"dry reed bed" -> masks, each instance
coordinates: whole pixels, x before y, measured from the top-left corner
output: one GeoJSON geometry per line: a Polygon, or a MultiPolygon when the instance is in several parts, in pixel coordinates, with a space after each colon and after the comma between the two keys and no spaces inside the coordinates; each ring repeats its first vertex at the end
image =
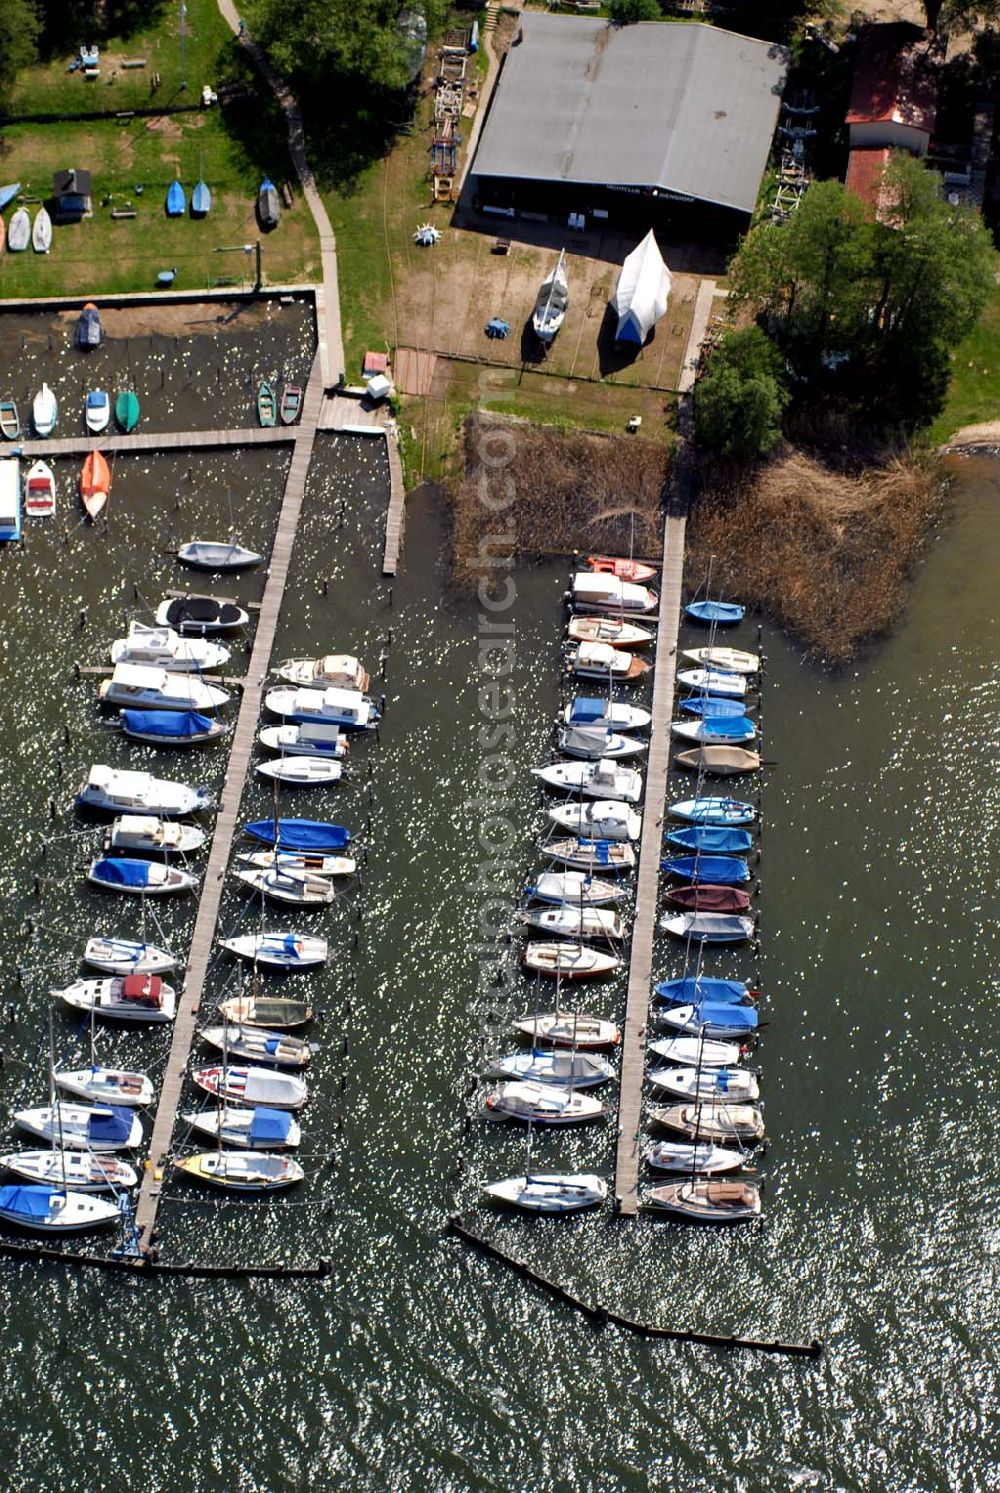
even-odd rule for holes
{"type": "Polygon", "coordinates": [[[452,517],[453,582],[462,591],[476,586],[482,576],[492,573],[489,556],[509,561],[588,550],[659,558],[662,551],[662,503],[669,458],[664,447],[634,437],[579,433],[494,416],[470,415],[462,431],[463,476],[448,486],[452,517]]]}
{"type": "Polygon", "coordinates": [[[722,593],[765,610],[804,643],[812,655],[837,665],[850,661],[862,643],[888,630],[906,601],[906,583],[944,501],[945,483],[932,459],[894,459],[854,474],[834,471],[800,450],[791,450],[751,474],[706,470],[687,530],[686,578],[692,591],[703,583],[710,557],[715,556],[714,575],[722,593]]]}

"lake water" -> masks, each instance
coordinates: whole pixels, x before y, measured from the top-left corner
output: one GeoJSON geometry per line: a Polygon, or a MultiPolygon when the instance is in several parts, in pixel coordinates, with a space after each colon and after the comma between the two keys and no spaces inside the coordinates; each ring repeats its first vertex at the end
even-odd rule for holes
{"type": "MultiPolygon", "coordinates": [[[[444,518],[429,493],[411,503],[402,572],[391,586],[378,575],[387,480],[382,452],[362,441],[319,439],[275,655],[355,650],[382,681],[388,704],[380,737],[355,744],[346,783],[281,807],[350,824],[368,845],[364,876],[331,911],[299,917],[331,937],[331,963],[299,983],[321,1007],[302,1154],[310,1179],[280,1204],[233,1203],[172,1183],[159,1215],[165,1257],[248,1262],[332,1259],[328,1282],[133,1281],[0,1260],[7,1488],[467,1490],[981,1490],[1000,1486],[993,1446],[998,1400],[994,1013],[997,999],[998,645],[995,464],[969,460],[957,467],[953,516],[934,541],[897,631],[845,676],[825,676],[767,628],[766,738],[761,963],[769,1025],[761,1048],[769,1135],[763,1228],[710,1232],[652,1220],[503,1218],[480,1207],[477,1184],[523,1167],[523,1137],[470,1120],[483,1091],[471,1083],[479,1059],[533,992],[481,985],[477,948],[483,874],[513,909],[541,820],[528,766],[545,758],[560,690],[563,565],[516,572],[513,781],[499,799],[520,837],[484,874],[475,792],[481,760],[476,607],[447,596],[444,518]],[[650,1343],[592,1327],[442,1233],[452,1209],[587,1298],[666,1325],[828,1343],[818,1364],[650,1343]]],[[[60,467],[61,516],[0,556],[0,612],[6,706],[0,719],[0,933],[4,1110],[46,1101],[48,987],[70,977],[89,931],[136,926],[137,912],[85,890],[81,874],[92,848],[70,800],[91,761],[148,762],[168,775],[217,784],[219,755],[169,756],[127,747],[99,722],[94,678],[72,679],[73,663],[98,664],[128,615],[142,615],[179,576],[167,551],[177,539],[229,530],[259,549],[272,534],[287,457],[259,451],[183,458],[118,458],[106,532],[77,526],[71,467],[60,467]]],[[[609,1169],[614,1126],[538,1139],[533,1163],[609,1169]]],[[[167,1040],[157,1033],[103,1038],[100,1053],[158,1074],[167,1040]]],[[[54,1025],[58,1059],[86,1061],[86,1031],[61,1012],[54,1025]]],[[[224,895],[221,928],[253,927],[257,913],[235,887],[224,895]]],[[[162,911],[164,937],[180,942],[191,927],[193,901],[162,911]]],[[[620,1015],[623,981],[591,988],[587,1004],[620,1015]]],[[[509,966],[518,947],[487,937],[487,966],[509,966]]],[[[248,784],[246,817],[269,813],[270,792],[248,784]]],[[[218,588],[247,601],[260,595],[259,576],[218,588]]],[[[218,963],[210,993],[232,993],[232,966],[218,963]]],[[[751,956],[726,955],[714,967],[752,970],[751,956]]],[[[657,944],[657,971],[676,969],[676,952],[657,944]]],[[[241,673],[248,651],[238,643],[229,672],[241,673]]]]}

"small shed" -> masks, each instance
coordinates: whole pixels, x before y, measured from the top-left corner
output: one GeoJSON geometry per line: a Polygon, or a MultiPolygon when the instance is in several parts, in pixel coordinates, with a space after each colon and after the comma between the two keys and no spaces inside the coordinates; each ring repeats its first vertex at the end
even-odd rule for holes
{"type": "Polygon", "coordinates": [[[77,222],[83,218],[92,216],[92,187],[90,170],[71,169],[54,172],[53,178],[53,208],[52,215],[54,222],[63,224],[77,222]]]}
{"type": "Polygon", "coordinates": [[[671,283],[670,273],[660,253],[652,228],[623,263],[611,305],[618,315],[615,342],[642,347],[657,321],[666,313],[671,283]]]}
{"type": "Polygon", "coordinates": [[[851,149],[900,148],[919,156],[926,156],[936,120],[940,68],[944,58],[940,39],[914,25],[900,22],[864,26],[858,41],[850,103],[846,118],[851,149]]]}

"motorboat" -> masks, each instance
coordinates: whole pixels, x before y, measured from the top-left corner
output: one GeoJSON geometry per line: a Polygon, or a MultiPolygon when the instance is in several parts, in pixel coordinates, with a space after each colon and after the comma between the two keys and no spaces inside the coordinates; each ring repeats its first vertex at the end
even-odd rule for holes
{"type": "Polygon", "coordinates": [[[744,715],[715,717],[707,716],[692,720],[684,719],[672,721],[671,733],[678,738],[708,745],[747,743],[756,739],[757,731],[754,722],[744,715]]]}
{"type": "Polygon", "coordinates": [[[110,850],[188,855],[201,848],[207,836],[200,827],[148,815],[122,815],[112,822],[106,842],[110,850]]]}
{"type": "Polygon", "coordinates": [[[147,1107],[152,1103],[154,1096],[153,1084],[147,1075],[140,1072],[112,1069],[93,1065],[89,1068],[78,1070],[58,1070],[53,1074],[56,1088],[82,1101],[136,1107],[147,1107]]]}
{"type": "Polygon", "coordinates": [[[557,750],[567,756],[590,761],[605,758],[616,761],[640,756],[648,753],[648,743],[631,737],[617,734],[604,727],[575,726],[562,728],[557,733],[557,750]]]}
{"type": "Polygon", "coordinates": [[[94,434],[99,434],[106,429],[110,421],[111,407],[108,393],[100,388],[87,392],[85,403],[85,423],[88,430],[94,434]]]}
{"type": "Polygon", "coordinates": [[[599,1098],[555,1085],[530,1082],[512,1081],[487,1094],[485,1101],[486,1114],[493,1119],[514,1120],[543,1125],[563,1125],[589,1122],[607,1116],[607,1107],[599,1098]]]}
{"type": "Polygon", "coordinates": [[[116,640],[111,646],[110,655],[112,664],[127,663],[153,666],[169,672],[201,672],[224,667],[230,660],[230,650],[223,646],[197,637],[185,637],[170,626],[151,626],[134,620],[130,623],[127,636],[116,640]]]}
{"type": "Polygon", "coordinates": [[[118,813],[136,813],[167,817],[188,815],[213,807],[213,798],[209,789],[155,778],[145,772],[119,770],[104,764],[93,764],[76,798],[76,806],[118,813]]]}
{"type": "Polygon", "coordinates": [[[256,770],[258,774],[289,786],[309,787],[336,783],[342,777],[343,767],[340,762],[319,756],[295,755],[287,758],[272,759],[258,764],[256,770]]]}
{"type": "Polygon", "coordinates": [[[196,889],[199,879],[188,871],[156,861],[115,857],[103,857],[92,861],[86,876],[88,882],[105,890],[127,895],[148,896],[161,896],[175,894],[186,894],[196,889]]]}
{"type": "Polygon", "coordinates": [[[301,688],[337,688],[354,691],[364,694],[370,687],[370,676],[356,657],[346,654],[333,654],[314,659],[296,658],[284,660],[275,671],[278,678],[301,688]]]}
{"type": "Polygon", "coordinates": [[[744,827],[756,822],[757,812],[753,804],[724,796],[700,796],[694,799],[676,801],[668,806],[667,815],[699,826],[744,827]]]}
{"type": "Polygon", "coordinates": [[[574,615],[568,620],[567,635],[571,641],[608,644],[613,647],[632,650],[636,648],[650,646],[655,640],[654,630],[611,616],[598,616],[574,615]]]}
{"type": "Polygon", "coordinates": [[[626,894],[626,888],[620,883],[594,878],[583,871],[541,872],[525,885],[524,892],[526,897],[546,904],[595,907],[621,900],[626,894]]]}
{"type": "Polygon", "coordinates": [[[665,899],[670,906],[697,912],[746,913],[752,908],[752,898],[750,893],[737,886],[699,883],[668,887],[665,899]]]}
{"type": "Polygon", "coordinates": [[[609,700],[603,697],[578,695],[571,701],[562,714],[562,723],[570,727],[588,727],[594,729],[604,729],[619,733],[646,729],[651,723],[651,712],[645,709],[609,700]]]}
{"type": "Polygon", "coordinates": [[[373,729],[379,721],[379,711],[372,700],[358,691],[332,688],[297,688],[290,686],[280,686],[267,691],[264,702],[268,710],[294,724],[311,723],[316,722],[348,729],[373,729]]]}
{"type": "Polygon", "coordinates": [[[111,484],[110,468],[102,453],[95,449],[87,454],[82,467],[79,482],[80,497],[87,517],[92,521],[97,518],[107,503],[111,484]]]}
{"type": "Polygon", "coordinates": [[[301,1165],[293,1159],[285,1156],[242,1151],[212,1151],[179,1158],[174,1161],[174,1167],[187,1178],[237,1192],[260,1193],[279,1190],[303,1181],[305,1174],[301,1165]]]}
{"type": "Polygon", "coordinates": [[[284,850],[299,850],[311,853],[339,852],[346,848],[351,839],[351,832],[343,826],[326,822],[292,818],[254,820],[244,826],[245,833],[266,844],[279,847],[284,850]]]}
{"type": "Polygon", "coordinates": [[[120,1217],[117,1201],[80,1193],[63,1186],[29,1184],[0,1185],[0,1219],[31,1232],[54,1234],[78,1232],[111,1224],[120,1217]]]}
{"type": "Polygon", "coordinates": [[[98,690],[101,704],[152,710],[157,709],[212,714],[230,701],[229,694],[215,686],[206,684],[199,678],[145,665],[126,663],[117,663],[110,679],[103,680],[98,690]]]}
{"type": "Polygon", "coordinates": [[[244,1060],[269,1066],[303,1069],[310,1063],[312,1055],[310,1044],[303,1039],[264,1028],[225,1023],[220,1026],[207,1027],[199,1033],[206,1044],[223,1052],[228,1059],[244,1060]]]}
{"type": "Polygon", "coordinates": [[[745,607],[740,604],[708,599],[688,603],[684,609],[685,615],[692,620],[706,625],[729,626],[739,624],[745,616],[745,607]]]}
{"type": "Polygon", "coordinates": [[[50,1143],[54,1142],[64,1148],[98,1153],[134,1149],[141,1145],[143,1137],[142,1121],[127,1106],[115,1105],[88,1106],[57,1101],[56,1104],[13,1112],[12,1119],[20,1129],[50,1143]]]}
{"type": "Polygon", "coordinates": [[[234,873],[242,883],[268,898],[296,905],[328,905],[334,901],[336,893],[331,881],[327,878],[292,872],[277,867],[265,870],[254,868],[238,870],[234,873]]]}
{"type": "Polygon", "coordinates": [[[114,937],[94,936],[88,940],[83,953],[83,961],[91,967],[113,975],[124,976],[132,974],[159,974],[175,969],[177,962],[176,955],[145,942],[114,937]]]}
{"type": "Polygon", "coordinates": [[[746,941],[754,937],[755,923],[752,917],[740,915],[709,912],[685,912],[677,914],[666,914],[660,917],[658,925],[660,929],[678,938],[705,943],[722,943],[746,941]]]}
{"type": "Polygon", "coordinates": [[[587,557],[587,564],[590,570],[595,573],[611,575],[632,583],[641,583],[654,578],[658,573],[658,567],[630,558],[592,555],[587,557]]]}
{"type": "Polygon", "coordinates": [[[78,321],[76,339],[78,347],[82,350],[90,350],[100,345],[104,338],[104,334],[100,319],[99,310],[94,302],[86,302],[82,310],[78,321]]]}
{"type": "Polygon", "coordinates": [[[642,774],[634,769],[618,765],[613,759],[602,758],[594,762],[586,761],[557,762],[530,769],[532,773],[546,788],[600,800],[636,803],[642,798],[643,784],[642,774]]]}
{"type": "Polygon", "coordinates": [[[190,567],[213,572],[235,571],[252,568],[260,564],[262,558],[260,554],[233,542],[194,540],[180,545],[177,552],[177,561],[190,567]]]}
{"type": "Polygon", "coordinates": [[[619,1045],[621,1038],[620,1030],[614,1023],[593,1015],[570,1011],[555,1011],[547,1013],[539,1013],[517,1020],[514,1025],[516,1031],[531,1040],[534,1046],[540,1041],[581,1050],[599,1049],[619,1045]]]}
{"type": "Polygon", "coordinates": [[[52,434],[58,419],[58,407],[54,393],[48,385],[43,382],[41,389],[34,397],[32,409],[32,418],[36,433],[40,437],[45,438],[52,434]]]}
{"type": "Polygon", "coordinates": [[[238,853],[236,860],[262,870],[281,869],[294,873],[330,877],[350,876],[356,874],[357,862],[354,857],[333,854],[278,850],[272,849],[238,853]]]}
{"type": "Polygon", "coordinates": [[[601,1204],[607,1198],[608,1188],[606,1181],[594,1174],[534,1173],[482,1185],[482,1192],[491,1200],[519,1208],[527,1212],[558,1215],[578,1211],[601,1204]]]}
{"type": "Polygon", "coordinates": [[[700,1102],[655,1108],[650,1111],[650,1120],[693,1141],[714,1141],[719,1143],[736,1145],[759,1142],[765,1135],[765,1126],[763,1114],[759,1106],[750,1104],[731,1104],[700,1102]]]}
{"type": "Polygon", "coordinates": [[[743,1158],[738,1150],[718,1146],[708,1142],[657,1141],[650,1145],[645,1158],[650,1167],[656,1170],[689,1175],[717,1175],[739,1170],[744,1164],[743,1158]]]}
{"type": "Polygon", "coordinates": [[[259,225],[263,231],[270,231],[278,225],[280,218],[280,202],[276,187],[266,176],[261,182],[257,196],[257,214],[259,225]]]}
{"type": "Polygon", "coordinates": [[[644,616],[656,611],[659,603],[658,595],[645,586],[631,583],[612,574],[587,571],[578,573],[573,577],[570,598],[574,611],[584,614],[610,612],[620,616],[644,616]]]}
{"type": "Polygon", "coordinates": [[[667,1063],[685,1066],[698,1065],[705,1067],[736,1066],[743,1055],[743,1049],[738,1042],[682,1035],[655,1039],[648,1044],[649,1053],[667,1063]]]}
{"type": "Polygon", "coordinates": [[[233,632],[245,626],[249,620],[249,613],[232,602],[221,601],[209,596],[188,595],[181,597],[169,598],[160,603],[155,614],[155,625],[171,627],[188,636],[207,636],[215,634],[233,632]]]}
{"type": "Polygon", "coordinates": [[[523,958],[524,967],[530,972],[558,978],[571,979],[598,977],[612,973],[621,966],[620,956],[595,949],[585,944],[532,942],[527,945],[523,958]]]}
{"type": "Polygon", "coordinates": [[[347,755],[349,748],[349,738],[336,726],[316,722],[265,727],[260,733],[259,739],[262,746],[285,755],[304,755],[340,759],[347,755]]]}
{"type": "Polygon", "coordinates": [[[29,468],[24,486],[24,511],[28,517],[45,517],[54,516],[56,509],[56,486],[54,474],[46,462],[38,460],[29,468]]]}
{"type": "Polygon", "coordinates": [[[748,854],[753,848],[753,836],[747,829],[733,828],[723,825],[697,824],[689,828],[669,830],[664,838],[668,845],[687,852],[709,854],[748,854]]]}
{"type": "Polygon", "coordinates": [[[597,907],[578,907],[563,905],[552,907],[536,908],[519,912],[520,921],[527,927],[551,936],[578,939],[582,938],[615,941],[620,941],[626,937],[627,929],[620,915],[611,910],[597,907]]]}
{"type": "Polygon", "coordinates": [[[214,1096],[225,1100],[248,1105],[296,1111],[304,1106],[308,1098],[308,1092],[305,1082],[296,1076],[257,1066],[227,1063],[194,1070],[190,1074],[196,1085],[214,1096]]]}
{"type": "Polygon", "coordinates": [[[313,1010],[308,1002],[292,1000],[284,997],[254,995],[233,997],[221,1003],[219,1009],[221,1015],[227,1020],[243,1026],[257,1026],[268,1029],[290,1029],[305,1025],[313,1018],[313,1010]]]}
{"type": "Polygon", "coordinates": [[[743,699],[748,691],[748,679],[745,675],[710,669],[679,670],[676,675],[676,683],[685,689],[702,694],[743,699]]]}
{"type": "MultiPolygon", "coordinates": [[[[238,958],[267,967],[291,970],[317,967],[325,962],[328,956],[328,941],[325,937],[299,932],[277,932],[238,936],[221,940],[221,947],[238,958]]],[[[235,1016],[230,1010],[228,1019],[243,1021],[248,1019],[245,1015],[235,1016]]],[[[301,1021],[309,1020],[309,1016],[302,1016],[301,1021]]],[[[258,998],[254,1005],[262,1004],[258,998]]],[[[297,1007],[303,1003],[293,1002],[297,1007]]]]}
{"type": "Polygon", "coordinates": [[[51,990],[50,995],[61,1000],[72,1008],[109,1019],[134,1024],[163,1024],[172,1021],[176,1013],[176,991],[156,975],[133,974],[122,977],[79,980],[64,988],[51,990]]]}
{"type": "Polygon", "coordinates": [[[706,1099],[737,1103],[756,1101],[760,1096],[760,1088],[757,1076],[748,1070],[737,1068],[705,1068],[694,1066],[656,1069],[648,1074],[649,1083],[680,1099],[706,1099]]]}
{"type": "Polygon", "coordinates": [[[761,753],[736,746],[707,745],[677,753],[674,758],[675,764],[686,769],[716,776],[731,776],[758,770],[761,765],[761,753]]]}
{"type": "Polygon", "coordinates": [[[32,228],[32,247],[36,253],[49,253],[51,249],[53,233],[52,219],[46,208],[42,205],[37,212],[32,228]]]}
{"type": "Polygon", "coordinates": [[[716,1224],[729,1224],[753,1221],[761,1214],[761,1199],[758,1185],[752,1181],[718,1181],[693,1179],[651,1188],[644,1199],[647,1206],[666,1211],[693,1222],[716,1224]]]}
{"type": "Polygon", "coordinates": [[[259,1151],[287,1150],[297,1148],[301,1141],[301,1128],[290,1112],[275,1109],[249,1108],[225,1105],[198,1112],[182,1114],[181,1119],[193,1131],[209,1137],[214,1142],[240,1149],[259,1151]]]}
{"type": "Polygon", "coordinates": [[[749,715],[755,706],[747,702],[744,697],[713,696],[705,694],[684,696],[678,701],[679,709],[687,714],[707,719],[732,719],[749,715]]]}
{"type": "Polygon", "coordinates": [[[755,1004],[719,1003],[704,999],[697,1003],[674,1005],[656,1013],[654,1020],[656,1026],[696,1036],[707,1034],[721,1040],[752,1038],[759,1029],[760,1013],[755,1004]]]}
{"type": "Polygon", "coordinates": [[[670,857],[661,861],[661,870],[666,874],[689,882],[711,884],[718,886],[745,884],[750,880],[750,870],[746,860],[737,856],[703,854],[696,852],[695,854],[670,857]]]}
{"type": "Polygon", "coordinates": [[[597,839],[579,838],[560,838],[541,843],[540,848],[551,861],[588,874],[598,871],[613,871],[617,874],[629,873],[636,866],[636,852],[630,844],[597,839]]]}
{"type": "Polygon", "coordinates": [[[661,1003],[675,1005],[698,1005],[706,1001],[729,1004],[745,1004],[758,998],[759,993],[740,980],[706,976],[701,973],[666,980],[654,986],[654,994],[661,1003]]]}
{"type": "Polygon", "coordinates": [[[568,671],[576,676],[614,682],[632,682],[647,676],[652,670],[652,663],[633,654],[603,642],[580,642],[570,654],[567,665],[568,671]]]}
{"type": "Polygon", "coordinates": [[[760,659],[758,655],[726,646],[706,646],[682,651],[680,657],[701,668],[746,676],[758,673],[760,669],[760,659]]]}
{"type": "Polygon", "coordinates": [[[128,738],[163,748],[202,746],[218,741],[230,733],[231,726],[194,710],[142,709],[123,709],[120,714],[120,725],[128,738]]]}
{"type": "Polygon", "coordinates": [[[138,1172],[128,1163],[108,1153],[100,1155],[85,1151],[70,1151],[63,1149],[44,1148],[35,1150],[27,1149],[0,1154],[0,1168],[31,1182],[58,1187],[68,1187],[80,1192],[129,1191],[138,1185],[138,1172]]]}
{"type": "Polygon", "coordinates": [[[614,1070],[607,1058],[595,1053],[573,1052],[560,1048],[545,1049],[539,1048],[526,1053],[516,1053],[488,1058],[482,1067],[489,1077],[554,1084],[577,1089],[591,1087],[604,1083],[614,1077],[614,1070]]]}
{"type": "Polygon", "coordinates": [[[31,218],[26,208],[22,207],[17,209],[11,217],[7,230],[6,238],[8,251],[12,253],[24,252],[28,247],[31,239],[31,218]]]}
{"type": "Polygon", "coordinates": [[[543,282],[539,290],[532,319],[533,330],[540,341],[547,346],[553,341],[564,321],[569,302],[568,280],[565,271],[565,250],[562,250],[554,268],[543,282]]]}
{"type": "Polygon", "coordinates": [[[549,819],[560,827],[583,837],[616,841],[628,840],[637,841],[641,834],[642,815],[620,802],[611,800],[598,800],[592,802],[559,804],[546,810],[549,819]]]}

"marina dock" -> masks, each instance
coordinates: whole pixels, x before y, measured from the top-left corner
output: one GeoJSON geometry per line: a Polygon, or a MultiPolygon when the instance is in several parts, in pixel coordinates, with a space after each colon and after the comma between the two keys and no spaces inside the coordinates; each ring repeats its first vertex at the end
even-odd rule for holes
{"type": "Polygon", "coordinates": [[[237,832],[241,798],[260,717],[262,697],[288,574],[323,394],[321,364],[318,352],[305,391],[301,422],[285,430],[294,443],[251,654],[225,776],[208,862],[203,876],[201,895],[155,1118],[148,1161],[137,1203],[135,1221],[143,1250],[149,1247],[154,1230],[177,1109],[194,1037],[206,975],[212,954],[219,908],[234,837],[237,832]]]}
{"type": "Polygon", "coordinates": [[[98,436],[91,434],[67,437],[17,441],[17,448],[24,457],[44,458],[63,456],[85,456],[95,448],[109,455],[121,453],[186,451],[264,445],[287,444],[302,438],[303,430],[302,423],[292,426],[256,427],[188,432],[148,432],[98,436]]]}
{"type": "Polygon", "coordinates": [[[396,573],[402,540],[405,511],[405,489],[398,442],[393,432],[387,432],[387,448],[390,476],[390,499],[386,519],[385,544],[382,568],[383,575],[393,577],[396,573]]]}

